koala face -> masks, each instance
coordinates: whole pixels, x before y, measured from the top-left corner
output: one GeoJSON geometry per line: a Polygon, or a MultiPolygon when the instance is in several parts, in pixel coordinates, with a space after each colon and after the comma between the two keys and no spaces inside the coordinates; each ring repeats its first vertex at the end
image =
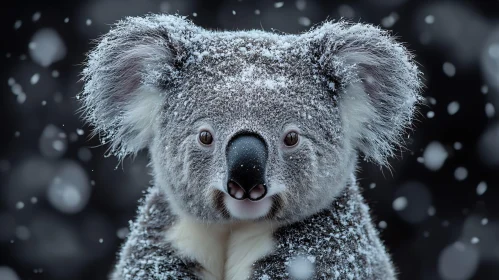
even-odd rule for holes
{"type": "MultiPolygon", "coordinates": [[[[243,219],[265,218],[286,219],[300,217],[303,212],[308,212],[322,208],[334,197],[349,174],[348,170],[355,155],[344,133],[335,95],[330,92],[321,80],[314,78],[314,68],[306,53],[294,56],[287,54],[295,51],[289,46],[284,50],[278,42],[264,33],[237,41],[230,36],[215,37],[203,44],[202,48],[219,50],[225,49],[226,53],[219,57],[209,52],[204,54],[203,60],[190,62],[184,69],[183,83],[165,98],[162,117],[157,121],[151,154],[156,172],[171,190],[175,203],[184,211],[207,220],[232,218],[243,219]],[[248,173],[248,177],[259,177],[259,182],[238,183],[240,188],[250,188],[260,184],[265,185],[266,196],[259,201],[237,200],[230,196],[229,181],[238,174],[229,174],[234,167],[229,162],[231,142],[240,135],[248,135],[260,140],[264,156],[256,171],[248,173]],[[202,132],[209,132],[213,141],[208,145],[201,143],[200,138],[202,132]],[[295,144],[287,146],[286,137],[293,132],[297,139],[295,144]],[[274,55],[280,52],[284,57],[285,62],[276,61],[274,55]],[[270,57],[261,54],[266,49],[274,50],[270,57]]],[[[251,164],[251,160],[242,158],[240,164],[251,164]]]]}
{"type": "Polygon", "coordinates": [[[86,116],[104,140],[111,142],[111,151],[121,157],[145,147],[149,148],[155,183],[167,193],[172,208],[179,214],[210,222],[267,219],[286,222],[300,220],[328,206],[343,188],[347,179],[354,170],[358,150],[367,157],[383,165],[398,141],[404,126],[409,122],[419,95],[419,74],[406,50],[382,31],[372,26],[342,23],[327,23],[303,35],[279,35],[260,31],[214,32],[202,29],[179,17],[162,15],[128,19],[118,24],[91,53],[84,73],[85,89],[81,96],[86,116]]]}

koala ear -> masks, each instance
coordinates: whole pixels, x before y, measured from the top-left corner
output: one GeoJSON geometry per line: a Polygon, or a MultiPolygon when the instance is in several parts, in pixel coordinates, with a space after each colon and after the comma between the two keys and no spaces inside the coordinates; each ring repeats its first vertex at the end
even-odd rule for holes
{"type": "Polygon", "coordinates": [[[146,17],[138,17],[128,18],[115,24],[109,33],[100,38],[96,47],[89,53],[83,73],[84,88],[82,93],[76,97],[82,101],[81,111],[87,121],[95,126],[94,135],[99,135],[103,143],[111,142],[110,152],[122,158],[128,154],[136,152],[147,145],[153,132],[152,122],[160,113],[163,99],[162,95],[167,94],[177,83],[184,63],[188,56],[188,40],[199,29],[190,22],[178,16],[166,15],[151,15],[146,17]]]}
{"type": "Polygon", "coordinates": [[[320,77],[326,82],[330,90],[338,95],[338,105],[347,137],[353,140],[356,147],[363,152],[367,160],[373,160],[382,165],[387,164],[387,158],[394,155],[394,148],[402,143],[402,135],[406,127],[410,125],[416,105],[421,99],[420,94],[421,86],[420,73],[416,66],[412,56],[404,46],[394,40],[388,33],[372,25],[341,22],[334,23],[326,22],[321,26],[303,35],[310,44],[313,59],[320,77]]]}

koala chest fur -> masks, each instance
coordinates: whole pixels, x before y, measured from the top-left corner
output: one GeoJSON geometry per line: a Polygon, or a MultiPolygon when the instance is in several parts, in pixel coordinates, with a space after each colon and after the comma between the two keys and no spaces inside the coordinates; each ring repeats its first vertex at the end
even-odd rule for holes
{"type": "Polygon", "coordinates": [[[368,209],[361,196],[355,179],[356,162],[359,154],[380,165],[385,165],[402,141],[405,129],[411,122],[416,105],[420,100],[420,74],[410,53],[387,32],[371,25],[340,22],[326,22],[303,34],[279,34],[255,30],[228,32],[206,30],[179,16],[151,15],[120,20],[90,53],[83,73],[85,85],[81,96],[84,114],[104,143],[110,143],[110,152],[121,158],[148,148],[154,182],[140,209],[136,220],[131,226],[131,233],[122,249],[112,279],[290,279],[394,279],[395,272],[369,216],[368,209]],[[297,259],[309,261],[308,277],[292,276],[297,259]]]}
{"type": "Polygon", "coordinates": [[[228,280],[235,279],[247,279],[250,275],[253,263],[267,255],[272,251],[274,245],[272,224],[263,222],[241,223],[233,225],[221,225],[205,224],[192,220],[188,218],[184,218],[167,231],[166,238],[178,252],[180,256],[192,259],[199,263],[200,267],[197,272],[201,279],[213,280],[224,279],[228,280]]]}
{"type": "Polygon", "coordinates": [[[278,226],[267,221],[232,224],[222,224],[204,223],[173,214],[166,195],[156,187],[151,188],[142,203],[136,220],[131,226],[131,232],[120,253],[119,260],[111,279],[115,280],[132,279],[249,279],[253,280],[288,279],[395,279],[395,273],[389,257],[378,237],[377,231],[373,227],[367,208],[358,192],[358,188],[353,177],[347,184],[346,188],[328,208],[302,221],[278,226]],[[296,270],[303,277],[296,277],[292,270],[296,270]],[[299,265],[305,261],[308,266],[299,265]]]}

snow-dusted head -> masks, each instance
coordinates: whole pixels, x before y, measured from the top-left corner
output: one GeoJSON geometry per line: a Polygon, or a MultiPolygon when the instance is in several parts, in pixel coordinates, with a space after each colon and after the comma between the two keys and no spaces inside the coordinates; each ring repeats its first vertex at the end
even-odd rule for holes
{"type": "Polygon", "coordinates": [[[286,221],[299,220],[328,206],[345,186],[347,179],[354,171],[358,152],[383,165],[399,143],[404,128],[409,124],[419,97],[420,82],[419,73],[409,53],[385,32],[371,25],[327,22],[309,32],[298,35],[283,35],[260,31],[217,32],[205,30],[178,16],[153,15],[142,18],[129,18],[116,24],[90,54],[84,74],[85,86],[81,97],[85,115],[103,141],[110,142],[112,152],[120,158],[147,147],[150,153],[155,183],[168,194],[170,204],[176,213],[207,221],[227,222],[232,220],[267,219],[286,221]]]}

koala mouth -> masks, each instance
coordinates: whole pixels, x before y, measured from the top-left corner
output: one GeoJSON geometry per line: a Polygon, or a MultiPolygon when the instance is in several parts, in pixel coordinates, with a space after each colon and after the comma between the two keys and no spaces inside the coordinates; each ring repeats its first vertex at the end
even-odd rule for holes
{"type": "Polygon", "coordinates": [[[225,195],[223,201],[224,205],[231,217],[242,220],[253,220],[257,219],[262,218],[268,215],[272,208],[273,203],[273,199],[270,197],[266,197],[258,201],[252,201],[248,199],[240,200],[235,199],[228,195],[225,195]]]}
{"type": "MultiPolygon", "coordinates": [[[[214,195],[214,204],[216,208],[222,215],[226,219],[234,218],[240,220],[250,220],[271,219],[278,218],[284,205],[282,194],[269,192],[270,194],[257,201],[244,198],[238,199],[233,198],[229,193],[218,190],[215,190],[214,195]]],[[[233,195],[237,195],[234,192],[233,195]]]]}

